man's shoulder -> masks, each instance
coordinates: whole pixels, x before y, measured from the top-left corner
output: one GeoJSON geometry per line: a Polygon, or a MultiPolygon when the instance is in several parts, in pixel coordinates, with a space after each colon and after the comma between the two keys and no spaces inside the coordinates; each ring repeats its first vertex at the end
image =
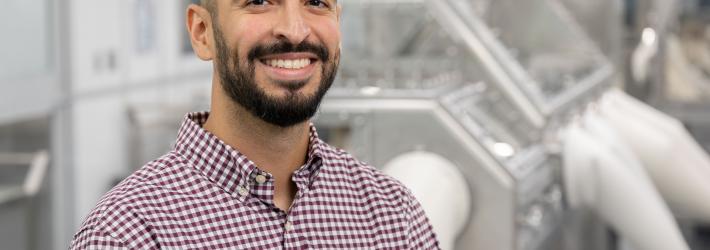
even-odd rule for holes
{"type": "Polygon", "coordinates": [[[410,203],[414,199],[409,189],[396,179],[386,174],[376,167],[366,162],[360,160],[345,150],[329,146],[327,150],[330,154],[329,161],[324,164],[329,164],[329,171],[324,171],[325,178],[328,179],[341,182],[344,184],[355,187],[365,192],[370,196],[374,196],[398,202],[410,203]]]}
{"type": "Polygon", "coordinates": [[[152,210],[169,205],[172,199],[183,199],[200,194],[194,190],[206,191],[204,181],[190,170],[184,160],[177,153],[171,152],[147,163],[120,182],[105,194],[89,214],[83,223],[83,227],[106,228],[119,222],[131,224],[135,220],[140,220],[141,215],[149,214],[152,210]]]}
{"type": "Polygon", "coordinates": [[[188,167],[188,163],[176,152],[172,151],[156,159],[145,164],[124,179],[108,192],[99,203],[111,201],[116,201],[136,195],[146,194],[146,192],[159,191],[156,189],[179,191],[180,187],[184,187],[184,182],[189,179],[192,173],[188,167]]]}

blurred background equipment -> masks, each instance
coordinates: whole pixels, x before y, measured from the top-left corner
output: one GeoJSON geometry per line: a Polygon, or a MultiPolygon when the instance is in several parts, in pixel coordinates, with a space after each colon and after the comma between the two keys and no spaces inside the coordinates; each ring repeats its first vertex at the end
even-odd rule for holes
{"type": "MultiPolygon", "coordinates": [[[[314,121],[322,138],[404,182],[423,204],[444,249],[503,250],[585,250],[710,249],[710,98],[710,2],[702,0],[439,0],[342,0],[342,60],[339,74],[314,121]]],[[[141,165],[171,150],[181,118],[188,112],[209,109],[212,66],[194,57],[184,26],[185,5],[196,1],[122,0],[7,0],[0,25],[14,37],[0,41],[0,214],[0,241],[5,249],[65,249],[82,219],[105,192],[141,165]]]]}
{"type": "Polygon", "coordinates": [[[49,157],[48,152],[43,151],[36,153],[0,153],[0,207],[5,212],[0,214],[2,222],[8,225],[16,225],[13,227],[6,226],[1,228],[2,230],[1,239],[7,243],[3,246],[15,249],[32,248],[37,248],[33,238],[28,237],[38,230],[38,225],[37,196],[44,182],[44,178],[49,164],[49,157]]]}

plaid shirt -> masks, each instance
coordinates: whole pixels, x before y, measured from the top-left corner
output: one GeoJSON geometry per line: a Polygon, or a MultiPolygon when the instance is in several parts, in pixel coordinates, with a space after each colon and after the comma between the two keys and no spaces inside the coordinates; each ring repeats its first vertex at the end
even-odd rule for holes
{"type": "Polygon", "coordinates": [[[334,148],[319,139],[313,125],[310,131],[310,141],[307,163],[294,172],[292,179],[299,189],[290,209],[287,213],[273,204],[273,176],[261,170],[245,156],[202,128],[209,113],[189,113],[181,126],[175,149],[158,159],[147,164],[117,185],[102,198],[75,235],[71,245],[72,249],[280,249],[437,249],[438,245],[431,227],[419,203],[402,184],[340,150],[334,148]]]}

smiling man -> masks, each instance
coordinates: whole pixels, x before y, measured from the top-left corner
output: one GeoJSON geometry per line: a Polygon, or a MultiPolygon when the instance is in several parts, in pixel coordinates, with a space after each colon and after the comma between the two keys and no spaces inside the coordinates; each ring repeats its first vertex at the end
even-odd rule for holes
{"type": "Polygon", "coordinates": [[[190,5],[187,10],[187,24],[193,48],[199,58],[214,61],[211,112],[191,113],[186,116],[181,126],[175,148],[164,156],[145,165],[106,194],[84,222],[72,241],[72,249],[90,249],[111,247],[132,249],[437,249],[438,244],[422,208],[409,191],[398,182],[319,139],[314,127],[309,121],[335,78],[340,56],[339,6],[335,0],[204,0],[199,4],[190,5]]]}

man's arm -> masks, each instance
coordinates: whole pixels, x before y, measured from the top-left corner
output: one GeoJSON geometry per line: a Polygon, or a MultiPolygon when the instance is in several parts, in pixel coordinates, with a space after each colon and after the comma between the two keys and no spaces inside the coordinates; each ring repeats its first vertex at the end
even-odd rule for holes
{"type": "Polygon", "coordinates": [[[410,243],[410,249],[440,249],[435,233],[433,232],[433,228],[429,222],[423,209],[420,204],[411,193],[408,192],[408,219],[410,223],[408,235],[408,240],[410,243]]]}

